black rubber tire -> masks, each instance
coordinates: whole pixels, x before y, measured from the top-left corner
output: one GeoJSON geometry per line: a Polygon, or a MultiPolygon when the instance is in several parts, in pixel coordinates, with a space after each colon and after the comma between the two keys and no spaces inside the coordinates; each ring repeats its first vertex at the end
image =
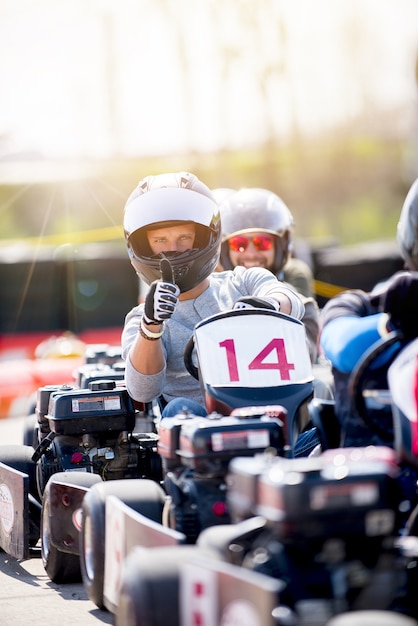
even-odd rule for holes
{"type": "Polygon", "coordinates": [[[195,546],[184,545],[178,546],[155,548],[143,548],[139,547],[132,550],[123,565],[120,592],[114,622],[114,626],[181,626],[180,620],[179,595],[179,565],[190,555],[197,556],[201,555],[207,557],[209,553],[195,546]]]}
{"type": "Polygon", "coordinates": [[[30,446],[34,449],[38,446],[38,424],[37,419],[35,414],[32,414],[25,418],[23,429],[23,444],[29,446],[30,446]]]}
{"type": "Polygon", "coordinates": [[[60,472],[53,475],[48,482],[44,491],[41,518],[41,553],[43,565],[46,572],[51,581],[59,584],[64,583],[77,582],[81,582],[80,561],[79,555],[62,552],[52,545],[50,541],[49,516],[50,500],[50,492],[51,486],[55,481],[64,482],[90,488],[96,483],[101,480],[99,476],[95,474],[76,472],[60,472]]]}
{"type": "Polygon", "coordinates": [[[83,584],[90,600],[100,608],[105,608],[103,596],[105,556],[105,504],[106,496],[111,495],[117,496],[124,503],[151,520],[161,523],[163,506],[165,495],[164,491],[156,482],[146,479],[126,479],[104,482],[94,485],[86,495],[83,501],[82,529],[80,535],[80,565],[83,584]]]}
{"type": "Polygon", "coordinates": [[[194,343],[194,336],[189,338],[189,339],[185,347],[184,352],[183,358],[186,369],[191,376],[197,380],[199,380],[199,372],[198,368],[194,365],[192,357],[194,349],[195,344],[194,343]]]}
{"type": "MultiPolygon", "coordinates": [[[[393,420],[379,420],[373,419],[372,415],[367,409],[363,394],[365,383],[365,378],[370,369],[370,367],[383,352],[393,345],[399,343],[402,338],[400,331],[393,331],[377,341],[369,347],[360,358],[350,376],[348,383],[348,391],[351,398],[352,409],[354,414],[367,425],[370,430],[375,433],[385,441],[391,443],[393,440],[393,420]]],[[[402,348],[403,344],[400,344],[396,352],[392,357],[392,362],[402,348]]]]}
{"type": "Polygon", "coordinates": [[[229,547],[233,544],[244,545],[250,543],[250,546],[258,536],[265,530],[266,522],[264,518],[257,516],[240,522],[235,524],[217,525],[206,528],[200,534],[197,540],[196,544],[200,549],[218,556],[222,560],[230,561],[229,547]]]}
{"type": "Polygon", "coordinates": [[[29,477],[29,490],[32,495],[36,497],[38,496],[36,482],[35,464],[32,460],[33,451],[33,447],[24,445],[5,445],[0,445],[0,462],[28,475],[29,477]]]}
{"type": "Polygon", "coordinates": [[[36,483],[36,466],[32,459],[33,451],[33,446],[17,445],[0,445],[0,462],[19,471],[28,475],[29,479],[29,485],[28,487],[30,496],[32,496],[34,503],[29,505],[29,545],[34,547],[38,543],[40,536],[40,525],[41,521],[40,508],[40,500],[36,483]]]}

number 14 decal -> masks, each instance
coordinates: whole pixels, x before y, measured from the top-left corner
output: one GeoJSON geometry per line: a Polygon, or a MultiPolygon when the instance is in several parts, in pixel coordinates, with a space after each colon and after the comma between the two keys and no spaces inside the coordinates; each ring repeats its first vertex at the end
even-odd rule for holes
{"type": "MultiPolygon", "coordinates": [[[[282,338],[274,338],[262,349],[248,365],[248,370],[279,369],[281,380],[290,380],[290,370],[295,370],[295,365],[288,362],[284,342],[282,338]],[[275,351],[278,359],[274,362],[265,362],[266,356],[275,351]]],[[[230,379],[231,383],[240,381],[235,348],[235,343],[233,339],[227,339],[219,343],[220,348],[225,348],[230,379]]]]}

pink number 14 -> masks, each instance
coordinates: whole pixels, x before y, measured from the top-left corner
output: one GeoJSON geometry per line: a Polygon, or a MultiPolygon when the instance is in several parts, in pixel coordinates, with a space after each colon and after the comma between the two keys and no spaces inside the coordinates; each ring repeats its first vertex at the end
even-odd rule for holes
{"type": "MultiPolygon", "coordinates": [[[[288,362],[284,342],[282,338],[274,338],[262,349],[248,365],[248,370],[256,370],[277,369],[282,380],[290,380],[290,371],[295,369],[294,364],[288,362]],[[266,357],[274,351],[276,352],[277,360],[273,362],[265,362],[266,357]]],[[[233,339],[227,339],[219,343],[220,348],[225,348],[230,380],[232,382],[238,382],[240,380],[235,348],[235,343],[233,339]]]]}

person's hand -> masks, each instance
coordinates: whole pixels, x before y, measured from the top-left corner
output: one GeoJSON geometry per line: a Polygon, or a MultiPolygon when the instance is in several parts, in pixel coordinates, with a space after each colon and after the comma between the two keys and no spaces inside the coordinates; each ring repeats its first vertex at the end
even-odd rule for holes
{"type": "Polygon", "coordinates": [[[280,303],[273,298],[267,297],[261,297],[245,296],[238,299],[234,306],[234,310],[251,309],[256,308],[267,309],[276,311],[280,311],[280,303]]]}
{"type": "Polygon", "coordinates": [[[143,318],[145,324],[160,324],[171,317],[177,304],[180,291],[179,287],[174,284],[173,274],[170,262],[166,259],[162,259],[160,266],[162,279],[152,282],[145,298],[143,318]]]}
{"type": "Polygon", "coordinates": [[[404,335],[405,339],[411,339],[418,336],[418,272],[406,272],[401,274],[392,281],[386,293],[382,297],[382,308],[389,316],[391,325],[395,328],[401,330],[404,335]]]}

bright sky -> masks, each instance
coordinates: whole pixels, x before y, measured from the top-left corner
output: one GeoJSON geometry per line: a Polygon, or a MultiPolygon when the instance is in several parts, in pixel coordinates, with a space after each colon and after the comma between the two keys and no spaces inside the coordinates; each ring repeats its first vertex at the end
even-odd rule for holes
{"type": "Polygon", "coordinates": [[[313,134],[368,112],[372,121],[376,110],[411,110],[416,105],[418,89],[415,80],[415,59],[418,52],[418,1],[412,0],[237,0],[0,0],[0,83],[3,89],[0,104],[0,157],[32,151],[50,157],[88,157],[128,156],[243,147],[261,142],[272,133],[278,139],[286,138],[292,131],[313,134]]]}

